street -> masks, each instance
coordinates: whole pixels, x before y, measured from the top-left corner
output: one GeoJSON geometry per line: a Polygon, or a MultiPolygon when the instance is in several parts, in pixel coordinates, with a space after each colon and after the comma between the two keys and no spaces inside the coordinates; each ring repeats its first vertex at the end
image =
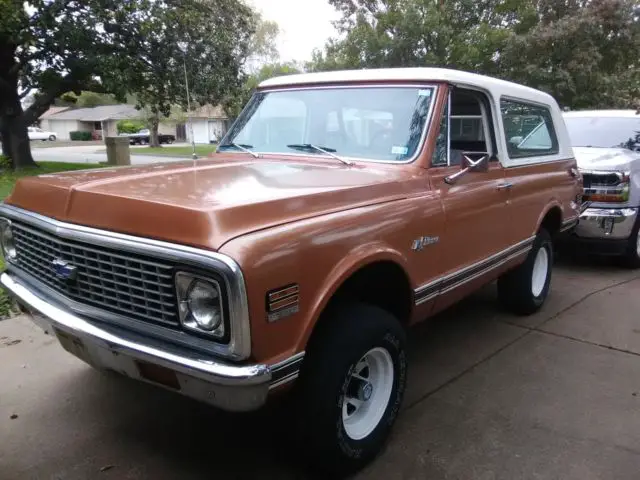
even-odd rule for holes
{"type": "MultiPolygon", "coordinates": [[[[409,384],[403,408],[390,442],[382,456],[356,478],[365,479],[637,479],[640,451],[640,274],[614,266],[611,261],[582,259],[557,262],[550,297],[542,311],[530,317],[515,317],[499,310],[493,284],[466,301],[411,331],[409,384]]],[[[228,415],[157,388],[95,371],[65,352],[55,341],[23,317],[0,322],[0,478],[111,479],[185,479],[306,478],[292,458],[291,439],[287,437],[288,413],[275,407],[247,415],[228,415]]]]}
{"type": "MultiPolygon", "coordinates": [[[[47,146],[47,148],[32,148],[32,155],[35,161],[48,161],[78,163],[92,163],[107,162],[107,157],[104,145],[98,146],[93,144],[85,146],[47,146]]],[[[143,155],[135,155],[136,149],[145,148],[146,147],[131,147],[131,165],[138,165],[162,162],[169,162],[182,160],[186,157],[178,157],[143,155]]],[[[176,146],[180,146],[184,144],[173,144],[176,146]]]]}

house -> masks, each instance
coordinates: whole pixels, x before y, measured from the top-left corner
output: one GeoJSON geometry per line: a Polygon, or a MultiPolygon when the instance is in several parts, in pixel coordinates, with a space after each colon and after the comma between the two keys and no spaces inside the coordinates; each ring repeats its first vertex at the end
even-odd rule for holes
{"type": "Polygon", "coordinates": [[[205,105],[190,112],[187,116],[188,120],[186,126],[186,136],[188,141],[191,142],[191,127],[189,122],[192,122],[193,136],[196,143],[214,143],[220,140],[229,127],[229,119],[221,106],[205,105]]]}
{"type": "MultiPolygon", "coordinates": [[[[118,121],[128,119],[139,119],[142,113],[132,105],[124,104],[118,105],[108,105],[89,108],[70,108],[63,111],[47,112],[39,118],[41,128],[49,131],[56,132],[59,140],[69,140],[71,131],[88,131],[96,134],[97,138],[105,136],[118,136],[117,125],[118,121]]],[[[176,125],[161,123],[159,129],[160,133],[176,134],[176,125]]]]}

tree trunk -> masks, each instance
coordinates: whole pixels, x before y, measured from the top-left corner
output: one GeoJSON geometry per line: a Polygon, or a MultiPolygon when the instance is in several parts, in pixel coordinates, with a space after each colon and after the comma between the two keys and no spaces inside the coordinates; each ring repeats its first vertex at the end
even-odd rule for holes
{"type": "MultiPolygon", "coordinates": [[[[18,169],[37,166],[32,156],[30,142],[27,131],[27,126],[24,122],[23,115],[17,117],[5,119],[3,123],[7,122],[9,124],[3,129],[7,132],[9,155],[14,169],[18,169]]],[[[4,133],[3,131],[3,149],[4,147],[4,133]]]]}
{"type": "Polygon", "coordinates": [[[11,156],[11,145],[10,141],[11,137],[9,131],[9,129],[5,126],[5,122],[0,117],[0,135],[2,147],[2,155],[9,157],[11,156]]]}
{"type": "Polygon", "coordinates": [[[36,166],[31,153],[26,121],[23,109],[16,90],[15,92],[6,92],[5,96],[2,103],[2,108],[0,112],[2,129],[2,145],[4,154],[10,158],[14,169],[36,166]]]}
{"type": "Polygon", "coordinates": [[[153,116],[150,122],[150,147],[160,147],[158,132],[159,126],[159,118],[157,113],[155,116],[153,116]]]}

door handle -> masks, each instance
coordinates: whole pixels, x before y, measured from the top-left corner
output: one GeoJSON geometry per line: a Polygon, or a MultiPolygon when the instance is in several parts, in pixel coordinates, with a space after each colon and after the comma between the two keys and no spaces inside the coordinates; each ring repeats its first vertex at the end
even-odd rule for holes
{"type": "Polygon", "coordinates": [[[505,190],[510,190],[513,186],[513,184],[511,183],[505,182],[497,185],[496,189],[500,191],[505,190]]]}

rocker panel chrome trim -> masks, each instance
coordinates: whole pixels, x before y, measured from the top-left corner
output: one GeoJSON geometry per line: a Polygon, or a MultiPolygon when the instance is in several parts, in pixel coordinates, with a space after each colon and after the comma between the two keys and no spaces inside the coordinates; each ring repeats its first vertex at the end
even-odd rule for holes
{"type": "Polygon", "coordinates": [[[496,268],[529,252],[536,237],[532,236],[516,244],[481,261],[463,268],[448,275],[436,279],[416,289],[414,292],[415,306],[420,305],[441,295],[449,292],[473,280],[478,278],[496,268]]]}

